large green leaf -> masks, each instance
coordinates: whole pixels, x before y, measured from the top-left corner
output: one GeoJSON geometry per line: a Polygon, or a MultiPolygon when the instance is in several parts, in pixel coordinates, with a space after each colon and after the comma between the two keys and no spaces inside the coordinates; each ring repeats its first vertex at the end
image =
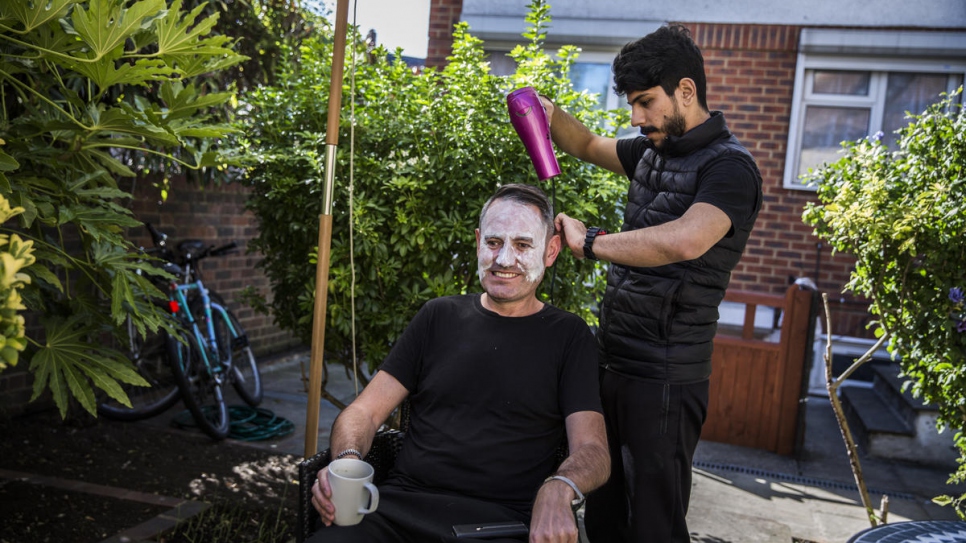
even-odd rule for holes
{"type": "MultiPolygon", "coordinates": [[[[221,56],[209,54],[195,54],[191,55],[178,54],[165,57],[171,59],[185,78],[191,78],[212,72],[220,71],[240,63],[248,58],[241,55],[233,55],[221,56]]],[[[221,46],[227,47],[229,40],[222,36],[216,36],[209,39],[206,49],[221,46]]]]}
{"type": "Polygon", "coordinates": [[[227,102],[233,94],[228,92],[216,93],[202,93],[193,85],[184,85],[174,82],[167,82],[161,85],[160,94],[167,108],[164,117],[167,122],[188,118],[208,108],[217,106],[227,102]]]}
{"type": "Polygon", "coordinates": [[[139,0],[128,6],[121,0],[89,0],[89,10],[77,5],[73,11],[71,18],[73,29],[90,48],[93,59],[98,60],[119,48],[123,47],[126,40],[141,31],[143,22],[148,18],[157,14],[165,8],[164,0],[139,0]]]}
{"type": "Polygon", "coordinates": [[[1,150],[0,151],[0,171],[10,171],[18,169],[20,165],[15,159],[1,150]]]}
{"type": "Polygon", "coordinates": [[[100,90],[104,91],[116,85],[142,85],[148,82],[166,79],[176,72],[162,60],[154,59],[139,59],[132,64],[127,62],[118,63],[109,59],[102,59],[97,62],[68,61],[64,63],[67,67],[92,80],[100,90]]]}
{"type": "Polygon", "coordinates": [[[106,152],[91,149],[87,149],[90,155],[94,157],[108,170],[113,174],[125,177],[136,177],[136,174],[128,167],[106,152]]]}
{"type": "Polygon", "coordinates": [[[171,56],[199,54],[219,55],[228,53],[234,55],[232,51],[223,47],[226,39],[224,36],[204,39],[200,38],[210,33],[217,21],[218,15],[214,14],[197,21],[198,17],[205,8],[204,4],[200,4],[188,14],[181,13],[182,0],[174,0],[166,16],[157,19],[155,23],[155,30],[158,42],[158,53],[163,56],[171,56]]]}
{"type": "Polygon", "coordinates": [[[21,23],[24,27],[24,34],[64,16],[71,5],[81,2],[83,0],[58,0],[29,2],[25,1],[12,1],[0,2],[0,13],[5,18],[9,17],[21,23]]]}
{"type": "Polygon", "coordinates": [[[33,356],[30,367],[36,374],[32,399],[38,398],[45,388],[49,388],[62,417],[66,416],[68,390],[81,404],[83,408],[96,416],[96,404],[92,387],[85,375],[91,378],[97,386],[122,403],[126,403],[127,397],[117,384],[116,380],[140,386],[149,386],[135,371],[131,363],[116,351],[102,348],[89,339],[96,336],[96,329],[75,317],[66,321],[54,320],[45,322],[47,340],[33,356]]]}

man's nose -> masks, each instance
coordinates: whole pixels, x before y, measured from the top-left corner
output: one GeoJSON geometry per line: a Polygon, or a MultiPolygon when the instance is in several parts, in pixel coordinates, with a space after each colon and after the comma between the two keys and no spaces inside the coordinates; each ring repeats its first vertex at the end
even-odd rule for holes
{"type": "Polygon", "coordinates": [[[631,113],[631,125],[635,127],[643,126],[646,124],[646,120],[644,112],[640,111],[639,112],[639,108],[634,108],[631,113]]]}
{"type": "Polygon", "coordinates": [[[500,249],[496,259],[496,263],[500,266],[504,267],[508,267],[512,266],[515,262],[515,256],[513,251],[509,244],[506,244],[500,249]]]}

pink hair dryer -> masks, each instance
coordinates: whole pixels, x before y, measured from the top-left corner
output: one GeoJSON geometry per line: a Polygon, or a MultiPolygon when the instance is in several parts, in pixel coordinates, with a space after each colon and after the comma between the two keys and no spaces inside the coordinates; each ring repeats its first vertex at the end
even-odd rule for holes
{"type": "Polygon", "coordinates": [[[523,87],[510,93],[507,97],[507,105],[512,124],[523,143],[536,171],[538,178],[542,181],[560,174],[560,168],[555,155],[550,135],[550,127],[546,112],[535,90],[531,87],[523,87]]]}

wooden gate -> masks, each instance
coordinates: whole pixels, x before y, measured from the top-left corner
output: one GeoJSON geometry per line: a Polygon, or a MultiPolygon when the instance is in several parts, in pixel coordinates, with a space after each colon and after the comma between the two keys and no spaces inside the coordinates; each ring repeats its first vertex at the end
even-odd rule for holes
{"type": "Polygon", "coordinates": [[[814,291],[792,285],[783,296],[728,290],[724,300],[745,304],[744,321],[739,334],[730,334],[721,326],[714,342],[708,415],[701,434],[702,439],[762,449],[785,455],[795,454],[801,428],[800,409],[805,393],[806,358],[809,354],[815,315],[811,312],[817,298],[814,291]],[[756,332],[755,319],[758,306],[772,307],[781,313],[781,325],[777,333],[770,329],[756,332]]]}

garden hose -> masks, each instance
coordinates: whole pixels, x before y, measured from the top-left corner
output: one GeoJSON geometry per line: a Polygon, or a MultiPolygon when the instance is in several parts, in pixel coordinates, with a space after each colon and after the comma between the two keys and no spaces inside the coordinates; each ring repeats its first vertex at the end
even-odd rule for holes
{"type": "MultiPolygon", "coordinates": [[[[268,409],[251,407],[244,405],[234,405],[228,407],[230,427],[228,438],[244,441],[258,441],[273,438],[286,436],[294,431],[294,424],[289,420],[278,416],[268,409]]],[[[190,428],[197,427],[189,410],[184,410],[173,418],[172,425],[181,428],[190,428]]],[[[215,406],[203,406],[202,410],[206,416],[214,414],[215,406]]]]}

